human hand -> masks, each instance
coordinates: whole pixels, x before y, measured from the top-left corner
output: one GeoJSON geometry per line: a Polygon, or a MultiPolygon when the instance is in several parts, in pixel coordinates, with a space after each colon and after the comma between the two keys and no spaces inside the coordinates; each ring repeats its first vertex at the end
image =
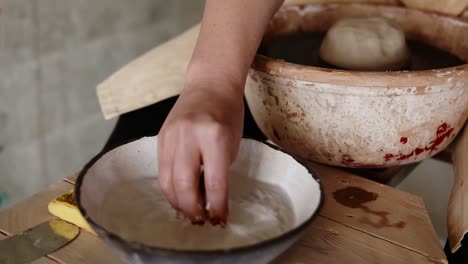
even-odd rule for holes
{"type": "Polygon", "coordinates": [[[166,120],[158,136],[159,185],[161,190],[173,207],[197,224],[203,224],[206,219],[213,224],[222,224],[226,222],[228,210],[228,170],[237,155],[243,128],[244,107],[241,90],[235,87],[226,80],[210,80],[208,81],[188,81],[184,90],[166,120]],[[205,194],[200,193],[200,170],[203,165],[205,194]],[[205,198],[208,209],[206,211],[203,197],[205,198]]]}

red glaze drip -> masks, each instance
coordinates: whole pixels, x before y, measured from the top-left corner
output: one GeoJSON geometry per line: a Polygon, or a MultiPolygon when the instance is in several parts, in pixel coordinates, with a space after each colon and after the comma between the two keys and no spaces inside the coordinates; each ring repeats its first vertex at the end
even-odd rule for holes
{"type": "MultiPolygon", "coordinates": [[[[452,128],[446,123],[444,123],[437,128],[436,137],[429,145],[423,148],[418,147],[414,149],[414,150],[407,154],[402,153],[394,154],[389,153],[384,156],[386,162],[390,161],[395,158],[399,161],[408,159],[414,156],[416,156],[426,151],[432,152],[437,150],[437,147],[444,142],[444,140],[452,135],[454,128],[452,128]]],[[[405,137],[401,137],[400,142],[405,145],[409,140],[405,137]]]]}

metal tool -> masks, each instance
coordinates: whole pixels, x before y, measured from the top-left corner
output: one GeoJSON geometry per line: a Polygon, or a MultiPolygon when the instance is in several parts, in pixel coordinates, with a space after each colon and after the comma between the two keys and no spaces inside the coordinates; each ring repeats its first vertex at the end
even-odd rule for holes
{"type": "Polygon", "coordinates": [[[78,227],[72,224],[62,220],[54,219],[34,227],[26,231],[0,241],[0,264],[16,264],[29,263],[55,251],[59,249],[75,239],[80,232],[78,227]]]}

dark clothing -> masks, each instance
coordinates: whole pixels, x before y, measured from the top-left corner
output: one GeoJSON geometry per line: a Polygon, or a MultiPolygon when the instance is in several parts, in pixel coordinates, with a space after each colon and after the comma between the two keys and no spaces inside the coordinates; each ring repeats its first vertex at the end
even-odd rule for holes
{"type": "Polygon", "coordinates": [[[462,241],[462,247],[454,254],[453,255],[450,251],[448,240],[446,243],[444,250],[447,256],[449,264],[467,264],[468,262],[468,236],[465,235],[462,241]]]}
{"type": "MultiPolygon", "coordinates": [[[[124,114],[119,118],[115,128],[105,146],[107,148],[126,141],[144,136],[152,136],[158,134],[168,114],[177,100],[177,97],[173,97],[166,100],[132,112],[124,114]]],[[[248,108],[247,103],[246,106],[244,118],[244,129],[243,136],[259,140],[266,140],[266,137],[257,126],[248,108]]]]}

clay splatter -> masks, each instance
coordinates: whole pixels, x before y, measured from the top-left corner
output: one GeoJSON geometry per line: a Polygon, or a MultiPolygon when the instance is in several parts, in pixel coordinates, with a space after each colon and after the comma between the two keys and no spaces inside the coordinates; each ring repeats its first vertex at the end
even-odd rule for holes
{"type": "Polygon", "coordinates": [[[342,155],[342,163],[347,164],[347,163],[351,163],[355,162],[355,160],[351,158],[351,156],[347,154],[343,154],[345,155],[342,155]]]}
{"type": "Polygon", "coordinates": [[[355,187],[350,186],[333,192],[333,196],[336,201],[341,204],[348,207],[353,208],[358,208],[362,207],[364,203],[374,201],[378,198],[378,194],[376,193],[369,192],[361,188],[355,187]]]}
{"type": "Polygon", "coordinates": [[[352,208],[360,208],[365,212],[369,214],[377,216],[380,219],[376,222],[375,222],[366,217],[363,218],[359,221],[362,223],[367,224],[375,228],[391,227],[400,229],[406,226],[405,222],[401,221],[394,223],[390,223],[390,220],[388,218],[390,212],[374,210],[363,204],[374,201],[379,197],[377,193],[369,192],[361,188],[357,187],[347,187],[336,191],[333,194],[334,199],[339,203],[347,207],[352,208]]]}
{"type": "Polygon", "coordinates": [[[408,138],[406,137],[401,137],[400,141],[402,144],[406,144],[408,142],[408,138]]]}
{"type": "MultiPolygon", "coordinates": [[[[438,146],[443,143],[445,139],[450,137],[452,135],[454,128],[450,127],[447,123],[444,123],[438,127],[436,133],[436,137],[429,145],[424,147],[425,148],[418,147],[409,153],[405,154],[403,153],[393,154],[389,153],[384,156],[385,161],[390,161],[395,158],[399,161],[408,159],[414,156],[416,156],[424,152],[428,151],[431,153],[438,150],[438,146]]],[[[404,144],[408,141],[406,137],[402,137],[399,141],[404,144]]]]}

